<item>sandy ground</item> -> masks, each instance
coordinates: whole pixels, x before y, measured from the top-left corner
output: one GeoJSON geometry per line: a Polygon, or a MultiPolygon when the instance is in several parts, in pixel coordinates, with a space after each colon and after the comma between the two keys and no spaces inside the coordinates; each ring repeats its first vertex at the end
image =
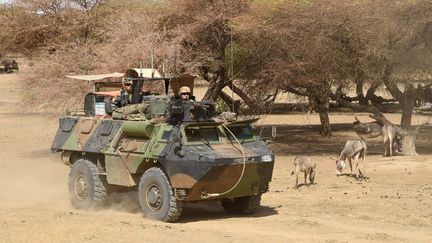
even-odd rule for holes
{"type": "MultiPolygon", "coordinates": [[[[368,142],[370,152],[367,159],[367,173],[371,180],[360,182],[346,176],[336,177],[334,160],[346,139],[356,137],[350,128],[354,115],[358,115],[361,121],[367,121],[367,115],[348,113],[331,115],[334,133],[330,139],[325,139],[317,135],[318,118],[316,114],[275,115],[264,118],[258,125],[274,124],[277,128],[277,135],[272,146],[277,155],[273,177],[269,192],[263,195],[262,207],[255,215],[244,217],[226,215],[217,202],[199,203],[187,205],[179,223],[164,223],[143,218],[138,207],[135,193],[116,194],[110,198],[111,204],[107,209],[95,212],[77,211],[71,207],[67,191],[67,177],[69,169],[60,162],[59,154],[50,152],[49,148],[57,128],[57,117],[34,113],[22,113],[18,91],[14,90],[17,80],[17,74],[2,74],[0,78],[0,142],[1,146],[0,169],[0,242],[144,242],[148,241],[165,242],[385,242],[432,242],[432,144],[430,140],[432,128],[424,125],[419,133],[417,146],[420,156],[410,157],[405,156],[383,157],[380,138],[368,142]],[[298,191],[293,189],[294,178],[290,176],[293,158],[300,154],[310,155],[318,165],[315,185],[300,187],[298,191]]],[[[429,116],[416,116],[412,122],[416,124],[429,123],[429,116]]],[[[388,114],[389,119],[397,122],[400,114],[388,114]]],[[[264,136],[269,134],[269,127],[262,130],[264,136]]]]}

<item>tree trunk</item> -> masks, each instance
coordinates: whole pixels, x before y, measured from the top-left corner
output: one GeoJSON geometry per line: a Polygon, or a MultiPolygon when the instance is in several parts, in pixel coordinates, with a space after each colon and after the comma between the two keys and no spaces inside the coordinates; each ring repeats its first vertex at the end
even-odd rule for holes
{"type": "Polygon", "coordinates": [[[416,130],[411,129],[411,122],[414,105],[415,95],[415,89],[413,85],[405,86],[406,89],[403,93],[398,87],[396,82],[390,78],[392,73],[392,66],[387,65],[385,71],[385,75],[383,81],[391,95],[399,102],[402,107],[401,126],[403,133],[401,144],[403,153],[406,155],[417,155],[416,148],[415,149],[416,130]]]}
{"type": "Polygon", "coordinates": [[[402,150],[402,154],[407,155],[417,155],[415,141],[416,143],[416,129],[412,129],[411,124],[413,110],[414,102],[414,98],[412,97],[405,97],[401,103],[402,108],[401,125],[401,130],[402,128],[404,135],[403,133],[401,144],[402,150]]]}
{"type": "Polygon", "coordinates": [[[402,110],[401,123],[401,127],[404,129],[409,129],[411,126],[412,117],[414,106],[414,97],[404,97],[406,98],[402,100],[401,105],[402,110]]]}
{"type": "Polygon", "coordinates": [[[222,90],[219,94],[219,97],[223,99],[225,103],[229,106],[231,111],[236,113],[239,114],[240,114],[240,100],[234,100],[227,94],[223,91],[222,90]]]}
{"type": "Polygon", "coordinates": [[[404,134],[403,133],[401,144],[402,150],[402,154],[407,155],[417,155],[415,143],[416,137],[416,129],[411,128],[412,116],[414,107],[415,97],[415,90],[413,86],[410,86],[403,94],[403,96],[400,102],[402,110],[401,123],[401,128],[404,134]]]}
{"type": "Polygon", "coordinates": [[[366,94],[365,99],[367,102],[372,99],[375,93],[379,86],[379,84],[375,83],[373,83],[369,88],[366,94]]]}
{"type": "Polygon", "coordinates": [[[320,120],[321,124],[321,135],[329,137],[330,135],[331,137],[331,128],[328,114],[329,104],[329,100],[327,97],[313,96],[314,97],[309,97],[313,106],[314,110],[319,113],[320,120]]]}
{"type": "MultiPolygon", "coordinates": [[[[225,85],[224,86],[225,78],[225,68],[223,65],[219,65],[219,66],[214,76],[210,79],[209,83],[210,83],[208,88],[203,98],[203,100],[211,100],[216,101],[217,98],[219,94],[225,85]]],[[[205,70],[203,69],[201,70],[200,70],[202,74],[209,70],[205,70]]],[[[204,79],[208,80],[208,76],[204,79]]],[[[205,73],[206,77],[208,73],[205,73]]]]}
{"type": "Polygon", "coordinates": [[[363,93],[363,89],[364,83],[363,78],[362,80],[361,78],[357,80],[356,85],[356,91],[358,99],[360,105],[367,105],[367,101],[363,93]]]}
{"type": "Polygon", "coordinates": [[[403,137],[401,142],[402,144],[402,154],[411,156],[418,155],[416,151],[416,144],[415,146],[417,130],[415,129],[411,129],[407,131],[406,132],[403,137]]]}
{"type": "Polygon", "coordinates": [[[238,95],[246,105],[250,108],[254,108],[258,111],[261,111],[262,109],[261,104],[257,104],[254,100],[250,98],[248,94],[241,89],[235,85],[233,85],[232,81],[228,81],[226,85],[227,86],[231,89],[233,89],[234,93],[238,95]]]}
{"type": "Polygon", "coordinates": [[[319,115],[321,123],[321,135],[328,137],[331,136],[331,128],[328,113],[327,111],[323,111],[319,112],[319,115]]]}
{"type": "Polygon", "coordinates": [[[211,82],[203,98],[203,100],[211,100],[216,101],[216,99],[220,93],[223,87],[223,81],[219,79],[214,82],[211,82]]]}

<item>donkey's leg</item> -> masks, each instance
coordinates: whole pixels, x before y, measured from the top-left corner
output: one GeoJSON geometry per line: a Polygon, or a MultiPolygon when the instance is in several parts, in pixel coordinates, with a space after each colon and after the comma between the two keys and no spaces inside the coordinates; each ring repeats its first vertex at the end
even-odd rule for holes
{"type": "Polygon", "coordinates": [[[348,160],[350,168],[350,176],[354,175],[353,174],[352,165],[352,158],[350,157],[348,157],[348,160]]]}

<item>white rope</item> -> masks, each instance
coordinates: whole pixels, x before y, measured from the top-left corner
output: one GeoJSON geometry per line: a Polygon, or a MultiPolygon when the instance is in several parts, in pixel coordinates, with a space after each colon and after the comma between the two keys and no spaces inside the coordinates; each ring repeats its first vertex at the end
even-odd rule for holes
{"type": "Polygon", "coordinates": [[[243,148],[243,147],[237,138],[228,127],[227,127],[223,124],[221,125],[235,138],[236,142],[240,145],[241,151],[243,158],[243,166],[241,174],[234,186],[233,186],[228,190],[224,192],[220,193],[207,193],[201,196],[204,199],[206,199],[214,197],[218,197],[226,194],[230,192],[237,187],[241,180],[243,176],[245,171],[245,167],[246,161],[245,154],[243,148]]]}

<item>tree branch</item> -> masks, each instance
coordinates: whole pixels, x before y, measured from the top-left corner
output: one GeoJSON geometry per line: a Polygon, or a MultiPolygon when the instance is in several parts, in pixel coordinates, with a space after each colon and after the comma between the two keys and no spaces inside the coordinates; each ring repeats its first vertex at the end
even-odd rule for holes
{"type": "Polygon", "coordinates": [[[391,79],[391,73],[392,71],[390,65],[387,65],[384,72],[384,78],[383,80],[385,85],[390,93],[398,102],[402,103],[403,101],[403,94],[399,89],[395,83],[391,79]]]}
{"type": "Polygon", "coordinates": [[[381,111],[370,103],[368,106],[349,102],[342,98],[342,94],[343,93],[339,92],[335,94],[330,94],[330,97],[334,100],[338,102],[341,106],[349,108],[353,110],[366,112],[374,114],[373,115],[373,119],[377,120],[380,125],[383,125],[387,123],[393,124],[391,122],[386,119],[381,111]]]}

